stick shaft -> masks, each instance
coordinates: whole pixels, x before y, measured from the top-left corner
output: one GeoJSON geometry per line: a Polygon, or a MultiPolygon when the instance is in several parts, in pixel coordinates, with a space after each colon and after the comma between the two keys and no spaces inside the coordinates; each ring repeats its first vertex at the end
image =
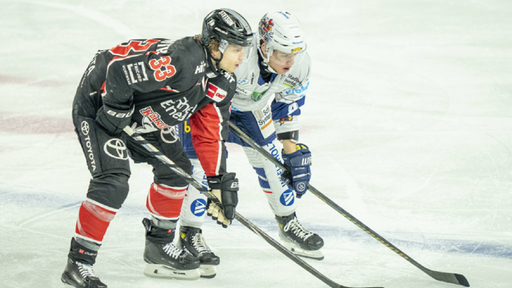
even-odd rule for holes
{"type": "MultiPolygon", "coordinates": [[[[457,274],[434,271],[427,268],[420,264],[383,237],[356,218],[310,184],[308,182],[308,190],[351,222],[374,238],[375,239],[412,264],[428,275],[437,280],[469,287],[469,283],[463,275],[457,274]]],[[[286,166],[275,158],[252,139],[239,128],[231,122],[229,124],[231,130],[250,146],[261,153],[266,158],[285,172],[287,170],[286,166]]]]}

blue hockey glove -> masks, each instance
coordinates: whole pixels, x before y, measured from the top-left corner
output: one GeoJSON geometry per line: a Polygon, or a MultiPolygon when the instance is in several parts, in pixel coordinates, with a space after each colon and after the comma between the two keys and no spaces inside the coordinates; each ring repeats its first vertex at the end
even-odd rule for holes
{"type": "Polygon", "coordinates": [[[296,151],[292,153],[288,154],[282,153],[283,160],[285,165],[288,169],[281,176],[282,180],[292,189],[296,192],[298,198],[301,198],[307,191],[307,186],[310,180],[311,176],[311,172],[310,168],[311,164],[311,153],[308,147],[304,144],[296,144],[296,151]]]}

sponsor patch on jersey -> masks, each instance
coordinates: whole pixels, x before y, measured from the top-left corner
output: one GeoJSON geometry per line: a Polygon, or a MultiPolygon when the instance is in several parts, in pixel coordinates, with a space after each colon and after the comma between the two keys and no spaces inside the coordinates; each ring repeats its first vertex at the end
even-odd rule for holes
{"type": "Polygon", "coordinates": [[[303,85],[298,77],[294,77],[293,75],[289,74],[286,79],[285,79],[283,84],[290,84],[286,86],[290,86],[291,85],[293,87],[303,85]]]}
{"type": "Polygon", "coordinates": [[[208,90],[206,94],[206,96],[215,101],[216,102],[220,102],[225,99],[225,98],[227,95],[227,91],[226,91],[219,87],[214,84],[210,83],[208,85],[208,90]]]}
{"type": "Polygon", "coordinates": [[[140,62],[127,64],[122,66],[123,71],[125,75],[126,80],[129,85],[141,82],[148,81],[149,79],[146,70],[144,62],[140,62]]]}
{"type": "Polygon", "coordinates": [[[122,160],[128,160],[128,151],[126,146],[124,142],[120,139],[116,138],[112,138],[104,144],[104,147],[103,147],[105,154],[115,159],[122,160]]]}
{"type": "Polygon", "coordinates": [[[223,75],[229,82],[230,83],[236,82],[235,81],[235,77],[234,79],[233,74],[226,72],[224,72],[223,75]]]}
{"type": "Polygon", "coordinates": [[[92,144],[90,134],[89,136],[90,130],[90,125],[85,121],[84,120],[81,124],[81,131],[84,136],[86,136],[84,139],[85,142],[84,151],[86,151],[87,156],[86,157],[88,160],[88,164],[90,165],[90,169],[94,172],[97,168],[95,159],[96,159],[92,144]]]}
{"type": "Polygon", "coordinates": [[[186,96],[184,96],[180,99],[172,99],[165,101],[161,102],[160,105],[168,114],[168,116],[181,122],[188,118],[193,112],[197,106],[197,104],[193,106],[190,105],[186,96]]]}
{"type": "Polygon", "coordinates": [[[171,144],[177,142],[175,141],[179,140],[178,133],[178,128],[176,124],[175,126],[163,129],[160,129],[160,135],[163,142],[171,144]]]}
{"type": "Polygon", "coordinates": [[[151,106],[149,106],[139,110],[139,111],[143,116],[148,118],[158,129],[163,129],[168,128],[168,125],[164,123],[161,119],[161,118],[160,114],[154,111],[153,110],[151,106]]]}
{"type": "Polygon", "coordinates": [[[253,92],[252,95],[252,99],[255,101],[259,101],[263,95],[264,95],[266,91],[262,91],[264,92],[253,92]]]}
{"type": "Polygon", "coordinates": [[[197,67],[196,65],[195,74],[203,73],[205,72],[206,64],[203,60],[197,67]]]}
{"type": "Polygon", "coordinates": [[[290,89],[282,92],[286,95],[295,94],[300,96],[301,97],[306,96],[304,95],[305,91],[309,88],[309,81],[305,86],[301,86],[295,89],[290,89]]]}

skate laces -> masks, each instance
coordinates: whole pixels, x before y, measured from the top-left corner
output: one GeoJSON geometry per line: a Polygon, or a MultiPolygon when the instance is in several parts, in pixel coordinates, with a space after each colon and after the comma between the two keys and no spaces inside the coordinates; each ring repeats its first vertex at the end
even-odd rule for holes
{"type": "Polygon", "coordinates": [[[177,247],[171,242],[171,243],[166,244],[163,248],[164,252],[171,257],[175,259],[179,259],[178,258],[181,254],[183,251],[183,250],[177,247]]]}
{"type": "Polygon", "coordinates": [[[298,237],[304,240],[315,234],[309,231],[301,225],[296,217],[295,217],[289,221],[283,228],[283,231],[288,232],[291,228],[291,232],[298,237]]]}
{"type": "Polygon", "coordinates": [[[205,253],[210,252],[210,250],[208,246],[207,246],[201,233],[197,232],[192,238],[192,244],[195,249],[200,253],[205,253]]]}
{"type": "Polygon", "coordinates": [[[82,278],[98,278],[95,274],[91,265],[85,264],[78,261],[75,262],[78,267],[78,270],[82,278]]]}

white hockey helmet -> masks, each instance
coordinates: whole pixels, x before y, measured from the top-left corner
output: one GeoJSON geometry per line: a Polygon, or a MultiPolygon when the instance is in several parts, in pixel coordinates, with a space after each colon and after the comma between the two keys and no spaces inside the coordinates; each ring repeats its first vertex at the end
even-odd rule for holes
{"type": "MultiPolygon", "coordinates": [[[[275,49],[286,53],[297,54],[305,51],[307,47],[304,32],[300,23],[296,17],[289,12],[283,11],[279,11],[275,12],[270,12],[265,14],[260,20],[258,28],[259,39],[266,44],[265,52],[267,56],[267,62],[275,49]]],[[[261,45],[258,46],[260,50],[261,45]]]]}

